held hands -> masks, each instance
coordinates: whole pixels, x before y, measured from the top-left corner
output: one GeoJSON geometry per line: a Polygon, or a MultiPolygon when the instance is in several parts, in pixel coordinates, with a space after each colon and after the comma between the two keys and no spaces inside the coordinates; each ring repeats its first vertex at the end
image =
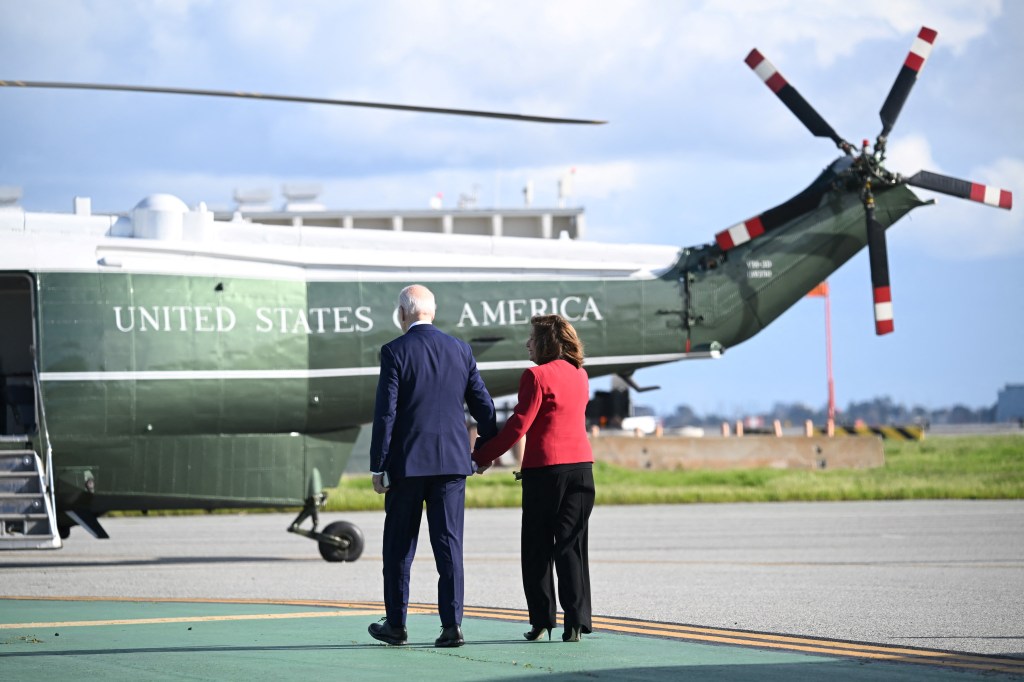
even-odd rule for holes
{"type": "MultiPolygon", "coordinates": [[[[481,465],[477,463],[474,458],[473,462],[475,469],[476,474],[482,474],[486,471],[492,466],[493,462],[481,465]]],[[[480,440],[478,437],[477,442],[477,448],[480,444],[480,440]]],[[[476,449],[474,447],[474,455],[476,449]]]]}

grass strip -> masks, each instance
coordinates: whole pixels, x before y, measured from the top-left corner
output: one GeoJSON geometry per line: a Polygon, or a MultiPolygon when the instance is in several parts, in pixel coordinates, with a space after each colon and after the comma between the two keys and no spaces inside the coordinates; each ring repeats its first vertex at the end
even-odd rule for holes
{"type": "MultiPolygon", "coordinates": [[[[1024,435],[988,436],[936,437],[918,441],[884,441],[885,466],[873,469],[790,470],[768,469],[701,470],[633,470],[599,462],[594,465],[598,505],[742,502],[938,499],[1024,499],[1024,435]]],[[[521,485],[514,480],[511,469],[493,468],[483,476],[473,476],[467,480],[467,506],[472,508],[519,507],[521,502],[521,485]]],[[[383,510],[383,497],[373,492],[369,476],[344,476],[338,487],[329,490],[326,511],[383,510]]]]}

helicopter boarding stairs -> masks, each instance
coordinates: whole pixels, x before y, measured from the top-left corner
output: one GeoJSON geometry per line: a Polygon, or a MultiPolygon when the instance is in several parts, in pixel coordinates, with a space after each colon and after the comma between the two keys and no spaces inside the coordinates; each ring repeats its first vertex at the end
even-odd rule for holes
{"type": "MultiPolygon", "coordinates": [[[[0,435],[0,551],[19,549],[58,549],[63,545],[57,528],[52,467],[52,455],[46,435],[45,414],[41,411],[38,425],[28,425],[33,433],[0,435]],[[40,442],[46,443],[45,464],[37,449],[40,442]]],[[[38,373],[34,373],[35,395],[39,395],[38,373]]]]}

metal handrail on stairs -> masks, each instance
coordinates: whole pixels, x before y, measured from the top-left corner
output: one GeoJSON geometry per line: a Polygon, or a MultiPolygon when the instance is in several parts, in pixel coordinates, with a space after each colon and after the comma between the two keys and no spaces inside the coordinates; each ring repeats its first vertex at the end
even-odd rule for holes
{"type": "MultiPolygon", "coordinates": [[[[56,505],[52,461],[52,449],[47,426],[47,422],[39,374],[39,370],[34,345],[31,349],[32,359],[32,372],[35,395],[38,429],[44,440],[46,450],[45,455],[46,496],[51,510],[51,518],[55,518],[56,505]]],[[[55,524],[53,531],[56,532],[55,524]]]]}
{"type": "Polygon", "coordinates": [[[4,461],[4,471],[0,472],[0,477],[15,483],[0,493],[4,505],[0,509],[0,549],[6,550],[31,549],[59,549],[62,545],[56,518],[56,503],[52,451],[47,425],[38,368],[35,362],[35,349],[32,347],[33,363],[33,382],[35,393],[36,421],[35,438],[32,433],[1,437],[6,442],[12,442],[15,437],[31,449],[5,450],[0,455],[4,461]],[[40,456],[39,447],[34,443],[41,437],[45,446],[45,468],[40,456]],[[14,532],[8,534],[6,525],[10,523],[14,532]],[[37,505],[41,505],[45,510],[45,514],[39,513],[37,505]]]}

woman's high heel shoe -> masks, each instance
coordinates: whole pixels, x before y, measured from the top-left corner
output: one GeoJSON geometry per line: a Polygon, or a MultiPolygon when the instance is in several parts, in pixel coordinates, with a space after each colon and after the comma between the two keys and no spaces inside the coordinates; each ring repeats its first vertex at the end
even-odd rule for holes
{"type": "Polygon", "coordinates": [[[551,638],[551,628],[533,626],[529,632],[523,633],[524,638],[529,641],[536,641],[542,638],[546,632],[549,641],[551,638]]]}
{"type": "Polygon", "coordinates": [[[563,642],[577,642],[581,641],[581,626],[573,626],[565,629],[562,636],[563,642]]]}

